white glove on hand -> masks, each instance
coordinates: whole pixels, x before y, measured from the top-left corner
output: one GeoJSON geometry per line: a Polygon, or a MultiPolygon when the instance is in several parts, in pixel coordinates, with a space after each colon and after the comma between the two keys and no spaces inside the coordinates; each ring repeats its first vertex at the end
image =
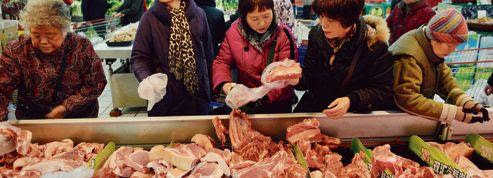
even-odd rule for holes
{"type": "Polygon", "coordinates": [[[148,111],[152,109],[154,105],[158,102],[165,96],[166,92],[166,88],[168,80],[167,75],[162,73],[156,73],[146,78],[141,82],[139,83],[138,90],[139,97],[148,100],[148,111]]]}
{"type": "Polygon", "coordinates": [[[263,86],[256,88],[249,88],[241,84],[236,84],[233,88],[228,94],[225,100],[226,104],[231,108],[233,109],[237,109],[250,102],[255,101],[261,98],[267,94],[267,93],[271,90],[263,86]]]}
{"type": "Polygon", "coordinates": [[[262,84],[268,88],[273,89],[280,89],[285,87],[289,85],[295,85],[299,82],[299,78],[301,78],[301,74],[302,70],[300,66],[296,61],[287,59],[286,60],[272,63],[267,66],[262,74],[261,79],[262,84]]]}

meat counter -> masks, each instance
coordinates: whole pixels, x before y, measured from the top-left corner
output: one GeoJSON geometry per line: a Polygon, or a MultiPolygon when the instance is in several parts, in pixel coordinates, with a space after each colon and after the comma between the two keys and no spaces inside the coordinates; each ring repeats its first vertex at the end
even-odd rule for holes
{"type": "MultiPolygon", "coordinates": [[[[212,122],[212,118],[228,119],[227,115],[220,116],[188,116],[144,118],[123,118],[89,119],[41,120],[23,120],[9,121],[14,125],[23,129],[30,130],[33,134],[33,142],[43,143],[69,138],[76,142],[92,142],[105,143],[112,141],[120,145],[153,145],[170,143],[172,139],[176,142],[189,142],[194,135],[199,133],[216,137],[212,122]]],[[[253,128],[268,136],[272,137],[276,140],[284,139],[286,128],[308,118],[317,118],[320,122],[320,128],[325,135],[341,138],[343,143],[348,143],[354,137],[358,137],[365,141],[365,145],[388,143],[407,140],[410,135],[418,135],[425,139],[431,140],[434,135],[438,122],[398,112],[376,111],[370,114],[354,114],[350,113],[338,120],[329,119],[321,113],[262,114],[251,116],[253,128]]],[[[452,139],[463,139],[466,134],[473,133],[480,134],[486,138],[493,138],[493,121],[483,123],[468,124],[456,122],[452,128],[454,134],[452,139]]]]}

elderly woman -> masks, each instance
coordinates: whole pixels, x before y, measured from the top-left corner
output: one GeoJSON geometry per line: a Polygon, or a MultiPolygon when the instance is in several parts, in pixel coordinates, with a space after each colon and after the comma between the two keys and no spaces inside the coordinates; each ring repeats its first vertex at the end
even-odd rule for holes
{"type": "Polygon", "coordinates": [[[16,112],[17,119],[37,119],[46,118],[50,119],[63,118],[76,118],[97,117],[99,108],[97,99],[105,88],[106,82],[101,62],[94,50],[89,40],[69,32],[70,21],[69,8],[62,0],[30,0],[20,15],[22,25],[28,30],[29,36],[21,37],[16,41],[8,45],[0,57],[0,118],[4,118],[7,114],[7,108],[14,90],[19,89],[19,101],[16,112]]]}
{"type": "Polygon", "coordinates": [[[451,70],[444,62],[444,58],[454,52],[458,45],[467,41],[468,33],[467,22],[460,12],[453,9],[449,9],[441,12],[436,15],[429,21],[427,25],[411,31],[407,33],[397,40],[389,49],[394,57],[394,80],[393,85],[395,101],[397,106],[408,113],[429,119],[436,120],[450,124],[455,121],[468,123],[489,121],[488,111],[480,104],[475,101],[462,90],[454,78],[451,70]],[[434,95],[438,95],[446,101],[443,103],[434,101],[434,95]]]}

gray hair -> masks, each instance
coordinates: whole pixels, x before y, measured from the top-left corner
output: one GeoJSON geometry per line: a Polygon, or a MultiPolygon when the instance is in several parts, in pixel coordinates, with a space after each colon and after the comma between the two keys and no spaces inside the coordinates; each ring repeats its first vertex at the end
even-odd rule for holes
{"type": "Polygon", "coordinates": [[[65,4],[63,0],[28,0],[28,3],[20,13],[20,22],[26,30],[30,27],[35,26],[47,25],[52,26],[68,31],[70,28],[71,19],[69,7],[65,4]]]}

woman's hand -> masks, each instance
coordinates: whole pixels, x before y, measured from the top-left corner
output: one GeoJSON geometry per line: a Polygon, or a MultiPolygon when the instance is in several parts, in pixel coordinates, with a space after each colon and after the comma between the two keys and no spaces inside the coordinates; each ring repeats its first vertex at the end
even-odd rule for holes
{"type": "Polygon", "coordinates": [[[225,95],[229,95],[228,94],[231,90],[236,84],[234,83],[227,83],[223,85],[222,90],[225,95]]]}
{"type": "Polygon", "coordinates": [[[326,109],[322,112],[328,117],[332,119],[338,119],[344,115],[345,114],[346,114],[350,106],[350,99],[347,97],[341,97],[343,98],[338,98],[331,103],[328,107],[328,109],[326,109]]]}
{"type": "Polygon", "coordinates": [[[51,112],[45,115],[46,118],[51,119],[59,119],[64,118],[67,111],[66,107],[62,105],[58,105],[60,106],[55,107],[51,112]]]}

